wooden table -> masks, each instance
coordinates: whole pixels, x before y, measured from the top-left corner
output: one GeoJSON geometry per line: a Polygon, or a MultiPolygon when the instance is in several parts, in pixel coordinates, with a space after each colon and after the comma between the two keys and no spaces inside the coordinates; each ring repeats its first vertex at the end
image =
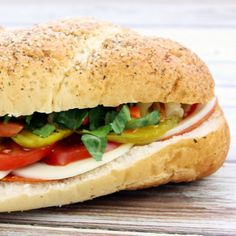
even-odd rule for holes
{"type": "Polygon", "coordinates": [[[127,192],[122,192],[83,203],[57,208],[51,208],[31,211],[22,213],[0,214],[0,235],[99,235],[103,234],[116,235],[153,235],[161,234],[218,235],[236,235],[236,149],[235,145],[236,133],[236,2],[232,0],[217,1],[205,0],[190,1],[184,0],[175,1],[171,0],[140,0],[136,1],[128,0],[106,0],[98,1],[88,0],[84,1],[68,0],[64,1],[28,0],[1,0],[0,5],[0,24],[4,26],[15,27],[29,26],[35,23],[44,22],[66,16],[93,16],[97,18],[109,20],[135,29],[143,34],[154,35],[171,38],[180,42],[191,48],[202,57],[209,67],[214,76],[216,83],[216,92],[222,105],[231,128],[231,148],[227,160],[222,168],[215,174],[203,180],[189,184],[170,184],[157,188],[139,191],[127,192]]]}

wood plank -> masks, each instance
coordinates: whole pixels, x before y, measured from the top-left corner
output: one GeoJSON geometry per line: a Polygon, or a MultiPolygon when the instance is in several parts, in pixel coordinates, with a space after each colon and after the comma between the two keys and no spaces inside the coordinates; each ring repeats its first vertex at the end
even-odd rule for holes
{"type": "Polygon", "coordinates": [[[27,225],[5,224],[1,224],[0,222],[0,235],[9,236],[20,236],[25,235],[30,236],[34,236],[51,235],[49,236],[58,235],[83,236],[86,235],[86,236],[101,235],[114,236],[118,235],[139,236],[150,236],[159,235],[163,236],[174,235],[172,234],[158,234],[141,232],[117,231],[111,230],[89,229],[76,228],[60,227],[47,227],[27,225]]]}
{"type": "Polygon", "coordinates": [[[112,0],[101,0],[98,2],[95,0],[80,1],[74,0],[69,0],[65,1],[61,0],[53,0],[49,1],[43,0],[39,1],[25,0],[21,1],[13,0],[1,0],[0,19],[1,24],[10,26],[29,25],[40,22],[45,22],[49,20],[60,18],[66,16],[93,16],[97,18],[108,20],[129,26],[141,25],[146,26],[181,26],[187,26],[196,27],[200,26],[209,27],[227,26],[234,27],[236,24],[236,18],[235,14],[236,10],[236,3],[232,0],[224,0],[223,5],[221,0],[213,1],[209,0],[205,1],[169,0],[166,1],[162,0],[157,1],[153,0],[136,0],[135,2],[131,0],[122,0],[118,1],[112,0]]]}
{"type": "Polygon", "coordinates": [[[181,233],[212,235],[236,235],[236,183],[235,179],[236,163],[225,163],[223,168],[213,175],[200,181],[187,184],[170,184],[148,190],[136,191],[125,191],[96,199],[83,203],[75,204],[58,208],[50,208],[25,212],[6,214],[0,214],[0,221],[3,225],[7,223],[13,227],[17,224],[26,225],[30,223],[31,225],[45,227],[59,227],[91,229],[109,230],[160,233],[181,233]]]}

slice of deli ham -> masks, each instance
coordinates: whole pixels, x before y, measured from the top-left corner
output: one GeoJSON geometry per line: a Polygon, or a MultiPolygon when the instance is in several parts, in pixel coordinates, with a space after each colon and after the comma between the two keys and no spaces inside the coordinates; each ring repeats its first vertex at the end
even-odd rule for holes
{"type": "Polygon", "coordinates": [[[216,105],[217,101],[216,97],[215,97],[206,104],[199,104],[193,113],[183,120],[174,128],[170,130],[162,136],[161,140],[165,140],[170,138],[173,136],[181,135],[184,133],[189,132],[194,129],[201,125],[204,121],[208,119],[213,112],[216,105]]]}

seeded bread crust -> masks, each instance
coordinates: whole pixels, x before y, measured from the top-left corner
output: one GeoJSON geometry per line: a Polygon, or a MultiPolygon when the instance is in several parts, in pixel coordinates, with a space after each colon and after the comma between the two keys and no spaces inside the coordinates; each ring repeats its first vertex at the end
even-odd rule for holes
{"type": "Polygon", "coordinates": [[[0,117],[6,114],[18,116],[31,114],[36,111],[50,113],[54,111],[61,111],[73,108],[90,108],[101,104],[105,106],[116,106],[123,103],[134,102],[158,102],[197,103],[205,103],[213,97],[214,91],[214,83],[207,67],[195,54],[181,45],[168,39],[145,37],[127,29],[109,23],[86,18],[76,18],[76,19],[56,21],[52,23],[38,25],[29,29],[15,30],[0,30],[0,117]]]}

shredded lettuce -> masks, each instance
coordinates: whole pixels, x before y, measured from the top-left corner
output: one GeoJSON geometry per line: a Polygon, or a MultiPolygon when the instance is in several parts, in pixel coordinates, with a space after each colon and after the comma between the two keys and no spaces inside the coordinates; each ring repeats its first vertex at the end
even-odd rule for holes
{"type": "Polygon", "coordinates": [[[121,134],[125,128],[126,125],[129,120],[131,119],[129,109],[127,105],[123,105],[121,109],[117,115],[115,117],[112,123],[111,124],[112,130],[117,134],[121,134]]]}
{"type": "MultiPolygon", "coordinates": [[[[120,111],[118,112],[107,112],[108,115],[105,117],[108,117],[106,123],[109,121],[111,122],[94,130],[90,131],[88,130],[84,130],[81,139],[83,143],[89,152],[95,160],[99,161],[101,160],[107,144],[107,135],[113,130],[115,133],[119,134],[123,132],[128,121],[131,119],[129,109],[127,105],[123,105],[120,111]]],[[[94,125],[98,121],[94,120],[93,120],[94,125]]],[[[101,113],[101,109],[99,112],[101,113]]],[[[101,118],[96,118],[99,119],[101,118]]],[[[97,126],[92,126],[95,127],[97,126]]]]}
{"type": "Polygon", "coordinates": [[[91,131],[87,130],[83,130],[83,134],[84,133],[81,138],[82,141],[88,151],[96,161],[98,161],[102,160],[102,157],[104,153],[105,149],[107,145],[107,136],[110,131],[111,131],[111,127],[110,125],[106,125],[101,127],[100,127],[95,130],[91,131]]]}
{"type": "Polygon", "coordinates": [[[40,129],[46,125],[48,123],[47,118],[48,115],[46,114],[36,112],[32,115],[26,116],[24,117],[25,123],[25,127],[33,132],[35,130],[40,129]]]}
{"type": "Polygon", "coordinates": [[[127,124],[126,125],[126,129],[133,129],[140,128],[151,125],[155,125],[159,123],[160,119],[159,113],[158,111],[154,111],[141,118],[133,119],[129,120],[127,124]]]}
{"type": "Polygon", "coordinates": [[[5,124],[9,122],[11,118],[11,116],[7,115],[6,114],[3,118],[3,123],[5,124]]]}
{"type": "Polygon", "coordinates": [[[41,137],[44,138],[48,137],[49,135],[53,133],[56,129],[56,127],[54,125],[50,124],[46,124],[40,128],[36,129],[33,130],[32,133],[41,137]]]}
{"type": "Polygon", "coordinates": [[[101,106],[96,106],[98,107],[92,108],[89,112],[89,128],[90,130],[94,130],[98,128],[104,124],[104,118],[106,113],[106,109],[105,108],[101,106]]]}
{"type": "MultiPolygon", "coordinates": [[[[81,134],[81,140],[93,158],[98,161],[102,159],[103,154],[107,145],[107,137],[110,132],[113,132],[118,135],[122,134],[125,129],[132,129],[141,128],[146,126],[158,124],[160,120],[159,111],[154,111],[140,118],[135,119],[131,118],[130,111],[128,105],[124,104],[119,107],[120,108],[98,106],[94,108],[86,109],[71,109],[67,111],[58,112],[54,112],[50,114],[41,113],[35,112],[34,114],[25,116],[18,118],[25,124],[25,129],[30,130],[34,134],[39,136],[42,138],[46,138],[58,129],[68,129],[81,134]],[[88,123],[83,123],[87,117],[89,121],[88,123]]],[[[11,117],[7,116],[2,117],[5,123],[12,119],[19,119],[16,117],[11,117]]]]}
{"type": "Polygon", "coordinates": [[[57,124],[62,128],[67,128],[72,130],[76,130],[79,129],[82,124],[84,120],[88,115],[88,111],[85,109],[71,109],[71,110],[60,112],[54,113],[52,117],[53,122],[57,124]]]}
{"type": "Polygon", "coordinates": [[[29,116],[25,116],[25,121],[28,126],[29,126],[33,117],[33,115],[27,115],[29,116]]]}
{"type": "Polygon", "coordinates": [[[86,148],[93,158],[97,161],[101,161],[102,159],[103,154],[107,145],[107,138],[105,137],[100,137],[90,134],[86,134],[82,135],[81,139],[86,148]]]}
{"type": "Polygon", "coordinates": [[[109,111],[108,111],[105,116],[105,125],[109,124],[113,122],[115,118],[118,113],[119,112],[117,112],[113,110],[109,111]]]}

